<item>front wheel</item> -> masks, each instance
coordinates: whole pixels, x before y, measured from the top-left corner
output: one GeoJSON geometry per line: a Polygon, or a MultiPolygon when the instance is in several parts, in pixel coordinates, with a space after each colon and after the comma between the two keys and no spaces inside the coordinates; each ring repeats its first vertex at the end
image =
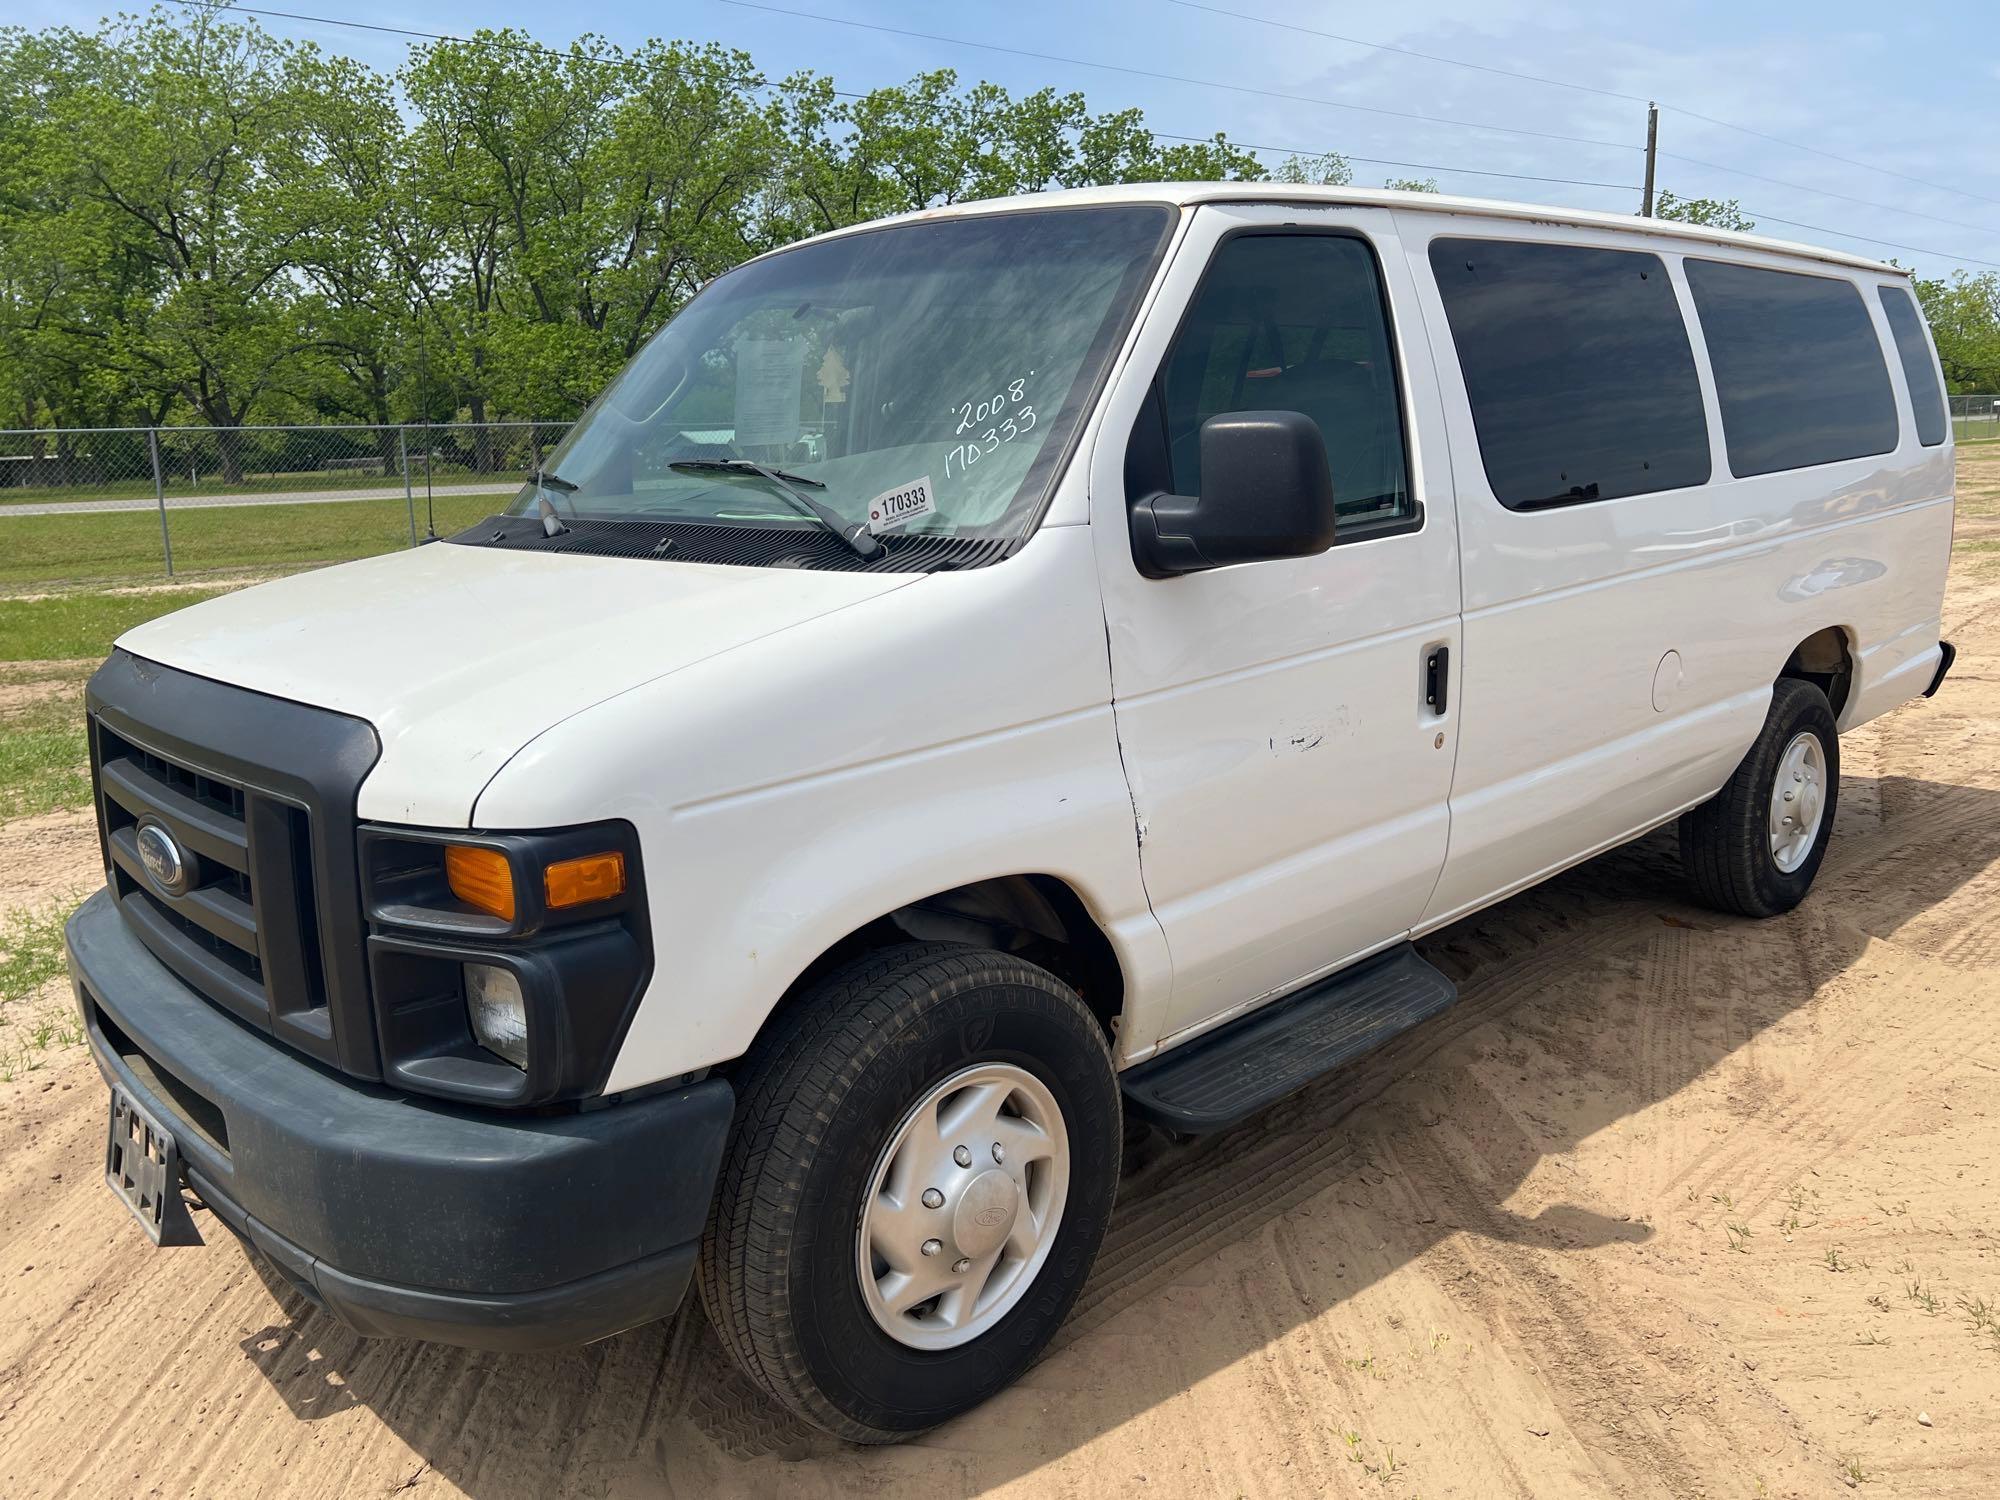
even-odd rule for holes
{"type": "Polygon", "coordinates": [[[1830,842],[1839,789],[1839,748],[1834,716],[1824,694],[1815,684],[1788,678],[1777,681],[1763,731],[1717,797],[1682,816],[1679,832],[1683,864],[1701,901],[1719,910],[1765,918],[1793,909],[1810,889],[1830,842]]]}
{"type": "Polygon", "coordinates": [[[1109,1053],[1097,1022],[1072,991],[1044,969],[1000,953],[940,944],[911,944],[868,954],[814,986],[768,1029],[737,1074],[738,1116],[701,1255],[704,1303],[726,1347],[758,1385],[816,1425],[855,1442],[903,1438],[973,1407],[1011,1382],[1045,1346],[1080,1291],[1108,1224],[1120,1159],[1121,1103],[1109,1053]]]}

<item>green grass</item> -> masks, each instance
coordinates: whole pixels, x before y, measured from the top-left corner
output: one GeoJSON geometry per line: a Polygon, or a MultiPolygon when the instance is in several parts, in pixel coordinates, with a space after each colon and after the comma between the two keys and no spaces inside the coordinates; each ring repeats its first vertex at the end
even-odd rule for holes
{"type": "Polygon", "coordinates": [[[79,682],[38,698],[26,706],[0,712],[0,820],[86,805],[91,793],[79,682]]]}
{"type": "Polygon", "coordinates": [[[82,702],[83,682],[120,633],[146,620],[214,596],[219,590],[175,590],[131,593],[70,593],[34,600],[0,599],[0,664],[0,701],[0,820],[86,805],[90,797],[82,702]]]}
{"type": "MultiPolygon", "coordinates": [[[[176,575],[291,568],[374,555],[409,546],[409,517],[401,495],[390,500],[169,510],[176,575]]],[[[21,591],[37,586],[149,579],[165,576],[158,514],[143,511],[45,516],[0,516],[0,587],[21,591]]],[[[447,535],[505,507],[506,495],[437,496],[435,508],[438,533],[447,535]]],[[[420,531],[425,513],[419,496],[417,514],[420,531]]]]}
{"type": "Polygon", "coordinates": [[[35,997],[43,985],[63,973],[62,927],[71,904],[65,904],[53,912],[38,913],[20,910],[9,913],[0,923],[0,1010],[35,997]]]}
{"type": "Polygon", "coordinates": [[[71,593],[30,600],[0,598],[0,662],[30,662],[100,658],[108,653],[112,642],[128,629],[166,613],[217,596],[222,588],[108,593],[71,593]]]}
{"type": "Polygon", "coordinates": [[[43,1054],[54,1047],[81,1043],[81,1028],[73,1008],[59,1002],[54,1006],[34,1004],[42,990],[64,973],[62,926],[75,902],[72,898],[45,912],[14,911],[0,921],[0,1083],[41,1067],[43,1054]]]}

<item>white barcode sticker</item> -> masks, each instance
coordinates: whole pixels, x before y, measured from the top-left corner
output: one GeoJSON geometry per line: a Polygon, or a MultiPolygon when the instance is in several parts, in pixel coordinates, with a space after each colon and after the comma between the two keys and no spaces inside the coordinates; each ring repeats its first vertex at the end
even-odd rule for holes
{"type": "Polygon", "coordinates": [[[897,529],[911,522],[936,513],[930,478],[925,477],[883,493],[868,503],[868,529],[871,534],[897,529]]]}

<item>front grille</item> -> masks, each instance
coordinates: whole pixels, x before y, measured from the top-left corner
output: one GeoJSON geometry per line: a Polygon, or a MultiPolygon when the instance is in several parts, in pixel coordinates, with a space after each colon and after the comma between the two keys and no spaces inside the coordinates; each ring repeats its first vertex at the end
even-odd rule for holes
{"type": "Polygon", "coordinates": [[[327,1014],[324,957],[319,950],[309,811],[180,759],[171,758],[98,721],[94,726],[93,747],[112,890],[130,922],[153,951],[189,985],[220,1006],[283,1035],[286,1040],[333,1061],[331,1017],[327,1014]],[[179,847],[192,868],[184,890],[170,893],[153,878],[139,852],[139,834],[148,823],[159,826],[179,847]]]}
{"type": "Polygon", "coordinates": [[[127,925],[169,971],[207,1000],[301,1052],[362,1078],[381,1077],[367,979],[358,871],[356,811],[359,787],[381,751],[373,729],[363,720],[214,681],[116,651],[92,679],[87,699],[91,759],[108,883],[127,925]],[[140,844],[149,824],[168,837],[188,866],[187,878],[169,885],[148,869],[140,844]]]}

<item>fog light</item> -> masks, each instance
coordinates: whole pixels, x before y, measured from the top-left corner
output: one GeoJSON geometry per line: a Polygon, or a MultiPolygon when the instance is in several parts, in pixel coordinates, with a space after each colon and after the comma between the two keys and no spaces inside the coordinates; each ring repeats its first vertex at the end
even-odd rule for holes
{"type": "Polygon", "coordinates": [[[517,976],[509,969],[487,964],[467,964],[463,966],[464,989],[472,1033],[481,1046],[525,1071],[528,1058],[527,1021],[523,996],[517,976]]]}

